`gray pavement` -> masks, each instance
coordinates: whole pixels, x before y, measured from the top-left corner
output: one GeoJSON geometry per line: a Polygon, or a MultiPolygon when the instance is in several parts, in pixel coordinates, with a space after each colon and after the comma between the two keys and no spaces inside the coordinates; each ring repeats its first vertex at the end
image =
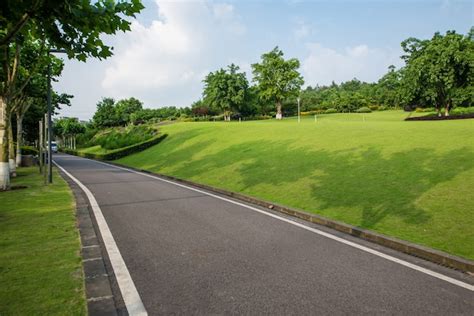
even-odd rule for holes
{"type": "MultiPolygon", "coordinates": [[[[94,195],[104,215],[144,305],[150,315],[163,314],[391,314],[429,314],[450,315],[459,314],[474,315],[474,292],[382,258],[243,207],[197,192],[145,176],[82,158],[58,154],[54,160],[85,185],[94,195]]],[[[472,284],[472,277],[434,265],[433,269],[472,284]]],[[[421,261],[413,257],[413,262],[421,261]]]]}

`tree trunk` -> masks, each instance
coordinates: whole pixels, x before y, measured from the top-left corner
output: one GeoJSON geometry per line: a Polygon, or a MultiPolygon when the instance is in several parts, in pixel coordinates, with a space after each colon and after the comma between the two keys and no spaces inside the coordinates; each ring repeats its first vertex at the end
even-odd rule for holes
{"type": "Polygon", "coordinates": [[[447,102],[445,108],[445,117],[448,117],[449,115],[450,106],[450,102],[447,102]]]}
{"type": "Polygon", "coordinates": [[[22,159],[21,153],[22,139],[22,125],[23,115],[17,112],[16,114],[17,130],[17,135],[16,154],[16,167],[21,167],[22,159]]]}
{"type": "Polygon", "coordinates": [[[7,121],[8,120],[9,121],[8,128],[8,148],[10,176],[12,177],[16,177],[15,151],[14,144],[13,131],[11,121],[11,115],[8,115],[7,121]]]}
{"type": "Polygon", "coordinates": [[[9,189],[10,185],[10,176],[8,158],[8,130],[7,109],[7,101],[5,96],[0,96],[0,190],[5,190],[9,189]]]}
{"type": "Polygon", "coordinates": [[[276,105],[277,112],[276,116],[276,120],[277,119],[281,120],[282,118],[282,105],[280,100],[277,100],[276,105]]]}

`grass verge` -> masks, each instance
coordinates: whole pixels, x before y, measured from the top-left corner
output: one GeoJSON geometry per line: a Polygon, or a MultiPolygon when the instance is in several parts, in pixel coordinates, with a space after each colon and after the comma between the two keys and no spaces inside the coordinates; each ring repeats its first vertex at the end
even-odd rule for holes
{"type": "Polygon", "coordinates": [[[36,168],[20,168],[12,184],[16,186],[23,185],[28,187],[0,193],[0,315],[86,315],[86,308],[83,275],[80,253],[80,243],[74,211],[74,199],[68,185],[54,169],[54,184],[47,186],[43,185],[43,179],[36,168]]]}
{"type": "Polygon", "coordinates": [[[120,163],[241,193],[312,212],[329,218],[430,247],[470,259],[474,259],[474,161],[474,120],[431,122],[405,122],[407,114],[401,111],[385,111],[362,114],[333,114],[304,118],[299,125],[295,118],[279,121],[179,123],[161,127],[161,132],[170,135],[161,144],[118,160],[120,163]]]}

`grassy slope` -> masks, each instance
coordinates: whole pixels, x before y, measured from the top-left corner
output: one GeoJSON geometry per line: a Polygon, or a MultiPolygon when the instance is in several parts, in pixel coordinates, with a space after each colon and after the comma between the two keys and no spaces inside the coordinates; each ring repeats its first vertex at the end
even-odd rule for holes
{"type": "Polygon", "coordinates": [[[36,168],[20,168],[18,177],[13,181],[13,185],[27,185],[28,188],[0,193],[0,315],[86,315],[86,307],[84,293],[83,276],[79,251],[80,247],[78,232],[75,226],[74,205],[73,196],[64,180],[55,172],[54,184],[50,186],[43,186],[43,180],[36,168]]]}
{"type": "Polygon", "coordinates": [[[170,136],[159,145],[137,154],[123,158],[118,162],[239,192],[313,212],[331,218],[469,258],[474,259],[474,141],[474,120],[431,122],[405,122],[401,120],[407,115],[399,110],[366,114],[353,114],[337,114],[320,116],[316,124],[313,118],[305,118],[299,126],[294,119],[239,123],[183,123],[165,126],[160,129],[170,136]]]}

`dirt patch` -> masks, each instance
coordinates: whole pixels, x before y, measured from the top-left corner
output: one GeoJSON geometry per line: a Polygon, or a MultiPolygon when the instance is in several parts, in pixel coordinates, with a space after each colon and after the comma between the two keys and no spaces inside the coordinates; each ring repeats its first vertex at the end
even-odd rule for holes
{"type": "Polygon", "coordinates": [[[16,190],[25,189],[29,187],[25,185],[24,185],[14,185],[10,187],[10,190],[16,190]]]}
{"type": "Polygon", "coordinates": [[[474,113],[471,113],[467,114],[457,114],[445,117],[444,115],[440,117],[436,115],[431,115],[416,117],[410,117],[405,119],[405,121],[430,121],[449,120],[470,119],[474,119],[474,113]]]}

